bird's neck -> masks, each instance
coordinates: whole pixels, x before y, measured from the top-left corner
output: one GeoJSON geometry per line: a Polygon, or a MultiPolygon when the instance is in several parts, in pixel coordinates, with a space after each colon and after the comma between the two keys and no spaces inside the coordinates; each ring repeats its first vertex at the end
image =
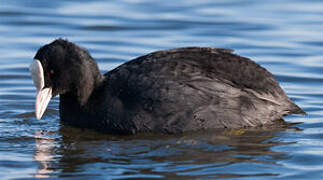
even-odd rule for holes
{"type": "Polygon", "coordinates": [[[96,91],[100,91],[100,90],[102,87],[104,79],[102,74],[98,74],[98,75],[93,76],[93,78],[90,78],[83,82],[83,84],[80,84],[70,91],[63,94],[60,94],[60,100],[67,101],[72,104],[76,106],[83,107],[85,107],[91,104],[91,100],[95,98],[92,97],[94,93],[95,94],[96,91]]]}
{"type": "Polygon", "coordinates": [[[100,100],[102,100],[103,99],[99,97],[102,96],[102,89],[103,89],[102,82],[103,81],[99,82],[99,81],[95,83],[95,87],[93,89],[86,102],[83,105],[79,100],[79,98],[76,93],[72,92],[68,92],[60,95],[59,109],[60,117],[61,121],[67,124],[77,126],[83,127],[87,127],[92,128],[90,127],[96,124],[92,122],[97,120],[94,117],[99,115],[100,113],[99,109],[100,105],[100,100]]]}

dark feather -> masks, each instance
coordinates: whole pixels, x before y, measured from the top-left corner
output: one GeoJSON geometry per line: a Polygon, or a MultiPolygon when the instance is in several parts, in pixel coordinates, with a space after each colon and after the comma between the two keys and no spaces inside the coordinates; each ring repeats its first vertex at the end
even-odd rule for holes
{"type": "Polygon", "coordinates": [[[266,125],[280,120],[285,115],[293,113],[301,114],[305,113],[289,99],[276,81],[271,73],[250,59],[233,54],[232,50],[208,48],[193,47],[159,51],[134,59],[118,67],[102,76],[98,71],[97,65],[89,54],[83,49],[64,40],[56,40],[60,43],[47,45],[46,49],[46,53],[41,49],[37,56],[45,65],[58,66],[64,63],[64,67],[56,67],[66,78],[48,80],[60,95],[60,115],[62,122],[76,126],[92,128],[110,133],[129,134],[140,132],[178,133],[186,131],[215,128],[237,128],[266,125]],[[47,52],[48,51],[58,51],[60,54],[65,49],[69,52],[54,58],[55,54],[47,52]],[[54,81],[66,81],[70,82],[59,83],[54,81]],[[67,72],[71,73],[69,78],[67,72]],[[65,87],[59,85],[64,83],[65,87]]]}

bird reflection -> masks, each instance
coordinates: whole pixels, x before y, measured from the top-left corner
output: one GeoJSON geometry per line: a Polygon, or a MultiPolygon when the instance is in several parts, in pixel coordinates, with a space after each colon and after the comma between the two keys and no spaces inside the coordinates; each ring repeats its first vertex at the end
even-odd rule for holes
{"type": "Polygon", "coordinates": [[[52,153],[53,150],[55,146],[55,142],[54,144],[55,139],[53,138],[49,138],[48,136],[44,135],[42,131],[36,131],[34,136],[36,143],[36,150],[34,155],[34,159],[38,162],[40,163],[39,169],[37,171],[35,175],[36,178],[46,178],[50,177],[50,174],[55,171],[52,169],[50,169],[51,164],[53,160],[54,156],[52,153]]]}
{"type": "MultiPolygon", "coordinates": [[[[204,168],[230,168],[231,164],[250,163],[269,164],[275,166],[277,162],[289,157],[283,152],[271,151],[272,147],[289,144],[278,139],[287,132],[285,128],[265,129],[261,128],[253,129],[223,130],[214,130],[189,133],[178,135],[142,134],[131,136],[113,136],[92,131],[75,128],[67,126],[61,126],[58,132],[58,142],[38,131],[35,136],[37,150],[35,154],[35,160],[40,162],[41,165],[35,177],[51,177],[51,173],[59,177],[73,176],[77,176],[81,173],[84,176],[91,176],[94,174],[102,176],[108,176],[113,175],[116,177],[126,174],[128,176],[142,174],[149,172],[154,172],[167,178],[178,178],[178,173],[171,168],[176,168],[178,164],[181,167],[201,167],[201,165],[208,165],[204,168]],[[166,167],[161,167],[165,162],[170,163],[166,167]],[[160,169],[166,169],[162,172],[160,169]]],[[[232,177],[239,176],[239,174],[219,174],[219,172],[215,172],[214,177],[232,177]]],[[[276,176],[279,174],[260,174],[260,176],[276,176]]],[[[288,131],[298,131],[293,128],[288,131]]],[[[248,176],[248,174],[243,174],[243,176],[248,176]]]]}

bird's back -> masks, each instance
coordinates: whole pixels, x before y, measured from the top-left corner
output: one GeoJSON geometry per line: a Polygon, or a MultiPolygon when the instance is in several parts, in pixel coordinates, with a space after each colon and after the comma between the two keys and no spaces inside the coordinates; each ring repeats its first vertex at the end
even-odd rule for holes
{"type": "Polygon", "coordinates": [[[171,133],[210,128],[238,128],[250,126],[259,126],[271,123],[290,113],[302,113],[304,112],[289,99],[274,78],[272,74],[262,67],[249,59],[233,54],[229,49],[197,48],[191,47],[155,52],[132,60],[105,74],[108,90],[112,97],[117,97],[121,110],[119,114],[114,111],[114,116],[109,119],[115,124],[126,124],[118,128],[131,132],[149,132],[154,131],[171,133]]]}

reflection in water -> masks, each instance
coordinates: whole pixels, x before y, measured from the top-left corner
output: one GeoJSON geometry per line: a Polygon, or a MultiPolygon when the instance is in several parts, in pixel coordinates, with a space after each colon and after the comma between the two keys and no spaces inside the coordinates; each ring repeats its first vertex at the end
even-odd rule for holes
{"type": "Polygon", "coordinates": [[[39,161],[41,165],[35,177],[50,177],[52,172],[59,172],[60,177],[74,176],[97,177],[102,176],[124,178],[178,178],[207,177],[234,177],[257,176],[277,176],[279,171],[276,172],[272,169],[279,169],[279,165],[276,164],[277,161],[288,158],[284,153],[275,152],[271,151],[271,147],[286,144],[279,141],[275,142],[275,138],[278,134],[285,133],[281,129],[269,130],[264,129],[232,130],[197,132],[178,135],[169,135],[141,134],[133,136],[113,136],[105,134],[101,134],[93,131],[63,126],[58,130],[61,138],[59,145],[55,145],[55,139],[51,138],[39,132],[36,133],[37,150],[35,154],[35,160],[39,161]],[[268,165],[268,170],[259,167],[268,165]],[[53,161],[54,156],[61,157],[57,160],[53,161]],[[246,164],[245,168],[242,164],[246,164]]]}
{"type": "Polygon", "coordinates": [[[34,159],[41,164],[35,175],[36,178],[45,178],[50,177],[50,173],[51,173],[55,170],[50,169],[50,164],[52,161],[54,156],[52,154],[53,149],[55,145],[54,142],[55,139],[54,138],[50,138],[43,134],[42,131],[36,131],[35,134],[36,146],[36,150],[34,155],[34,159]]]}

